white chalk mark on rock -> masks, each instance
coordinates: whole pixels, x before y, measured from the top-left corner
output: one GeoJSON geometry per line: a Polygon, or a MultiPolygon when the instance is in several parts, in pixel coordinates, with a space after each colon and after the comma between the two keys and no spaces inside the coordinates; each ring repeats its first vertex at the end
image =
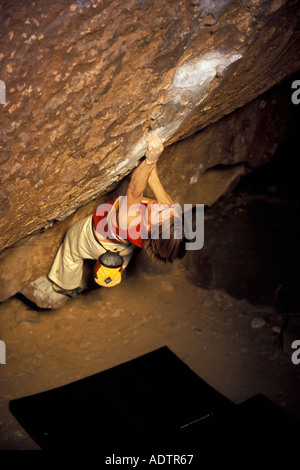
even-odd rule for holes
{"type": "MultiPolygon", "coordinates": [[[[221,76],[228,66],[242,57],[241,53],[226,54],[218,51],[214,51],[205,54],[198,60],[187,62],[180,66],[175,72],[172,84],[170,89],[171,95],[171,103],[175,104],[180,103],[181,109],[174,120],[172,113],[172,119],[168,121],[165,115],[162,126],[156,128],[155,131],[162,140],[164,142],[168,141],[177,131],[183,122],[196,106],[200,104],[207,96],[208,88],[211,81],[216,75],[221,76]]],[[[147,146],[147,137],[145,134],[133,148],[128,158],[130,162],[138,161],[145,153],[147,146]]],[[[195,182],[193,178],[190,184],[195,182]]],[[[114,170],[119,171],[119,167],[114,170]]]]}
{"type": "Polygon", "coordinates": [[[201,87],[207,80],[211,81],[216,75],[218,70],[218,74],[222,73],[229,65],[242,57],[243,54],[237,53],[230,56],[218,52],[205,53],[197,62],[184,64],[177,69],[174,76],[173,85],[175,88],[190,89],[196,87],[201,87]]]}

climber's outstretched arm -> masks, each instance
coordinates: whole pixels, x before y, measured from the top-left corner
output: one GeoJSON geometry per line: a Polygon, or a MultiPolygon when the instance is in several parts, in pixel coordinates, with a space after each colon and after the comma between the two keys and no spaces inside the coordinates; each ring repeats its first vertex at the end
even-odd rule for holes
{"type": "Polygon", "coordinates": [[[158,176],[157,169],[156,165],[152,170],[151,174],[150,174],[148,182],[158,202],[165,204],[171,205],[175,204],[170,196],[165,190],[158,176]]]}
{"type": "Polygon", "coordinates": [[[158,159],[164,148],[161,139],[155,134],[151,134],[148,138],[148,145],[146,153],[146,157],[144,161],[135,169],[131,177],[127,192],[127,201],[129,205],[137,203],[141,203],[144,191],[147,185],[149,177],[153,169],[156,165],[158,159]]]}
{"type": "MultiPolygon", "coordinates": [[[[155,167],[158,159],[164,148],[161,140],[155,133],[148,136],[148,145],[145,157],[146,157],[140,165],[133,171],[126,195],[127,197],[127,206],[126,223],[128,227],[132,220],[136,220],[137,215],[132,215],[131,207],[136,204],[141,204],[144,191],[147,185],[150,174],[155,167]]],[[[125,223],[123,215],[124,217],[124,207],[121,205],[119,213],[119,225],[124,227],[125,223]]]]}
{"type": "Polygon", "coordinates": [[[155,161],[152,162],[147,160],[147,157],[134,171],[131,177],[130,183],[129,183],[126,195],[127,197],[127,205],[129,206],[133,204],[137,204],[141,203],[143,196],[144,191],[147,185],[149,177],[152,171],[156,165],[155,161]]]}

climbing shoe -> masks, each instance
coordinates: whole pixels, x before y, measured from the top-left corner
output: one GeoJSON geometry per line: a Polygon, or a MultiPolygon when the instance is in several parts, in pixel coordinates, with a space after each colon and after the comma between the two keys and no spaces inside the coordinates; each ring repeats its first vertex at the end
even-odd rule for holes
{"type": "Polygon", "coordinates": [[[70,290],[64,289],[60,287],[54,283],[52,283],[53,290],[57,293],[65,295],[71,298],[74,298],[78,296],[83,290],[81,287],[79,287],[70,290]]]}

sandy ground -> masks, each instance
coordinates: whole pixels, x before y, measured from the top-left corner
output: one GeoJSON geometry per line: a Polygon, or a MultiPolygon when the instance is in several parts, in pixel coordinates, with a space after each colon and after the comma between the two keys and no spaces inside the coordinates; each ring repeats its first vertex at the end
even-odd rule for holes
{"type": "Polygon", "coordinates": [[[298,400],[300,393],[299,366],[293,365],[290,355],[282,350],[279,334],[284,318],[269,307],[253,306],[246,300],[237,300],[221,291],[201,289],[188,282],[183,265],[179,261],[166,273],[144,273],[137,261],[129,270],[122,284],[111,289],[102,288],[85,293],[75,299],[70,299],[64,307],[54,311],[38,311],[27,304],[19,297],[14,297],[0,305],[0,337],[6,343],[7,355],[6,364],[0,365],[1,383],[0,412],[0,449],[39,449],[7,409],[10,400],[54,388],[104,370],[166,345],[204,380],[228,398],[238,404],[259,392],[300,420],[300,408],[298,400]]]}

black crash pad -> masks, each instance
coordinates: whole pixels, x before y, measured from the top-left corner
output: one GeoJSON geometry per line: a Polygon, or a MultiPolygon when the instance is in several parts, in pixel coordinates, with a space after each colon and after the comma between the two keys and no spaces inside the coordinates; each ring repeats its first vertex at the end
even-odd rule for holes
{"type": "MultiPolygon", "coordinates": [[[[10,411],[33,439],[42,449],[84,450],[89,449],[107,453],[131,449],[135,451],[143,450],[147,451],[192,452],[208,449],[222,449],[257,448],[262,444],[256,431],[264,430],[263,449],[269,439],[272,445],[277,445],[273,437],[274,420],[286,427],[290,426],[289,417],[279,411],[280,421],[274,404],[267,409],[269,414],[265,415],[266,399],[253,399],[238,406],[233,403],[206,383],[172,352],[166,346],[115,367],[61,387],[30,396],[12,400],[10,404],[10,411]],[[275,417],[271,423],[271,429],[268,425],[271,416],[275,417]]],[[[278,431],[275,437],[283,434],[278,431]]]]}
{"type": "Polygon", "coordinates": [[[200,378],[172,352],[166,346],[131,361],[61,387],[34,395],[10,401],[10,411],[42,449],[95,449],[150,448],[158,446],[172,446],[178,441],[183,442],[184,436],[189,434],[191,428],[199,422],[210,422],[235,409],[235,405],[211,387],[200,378]]]}

